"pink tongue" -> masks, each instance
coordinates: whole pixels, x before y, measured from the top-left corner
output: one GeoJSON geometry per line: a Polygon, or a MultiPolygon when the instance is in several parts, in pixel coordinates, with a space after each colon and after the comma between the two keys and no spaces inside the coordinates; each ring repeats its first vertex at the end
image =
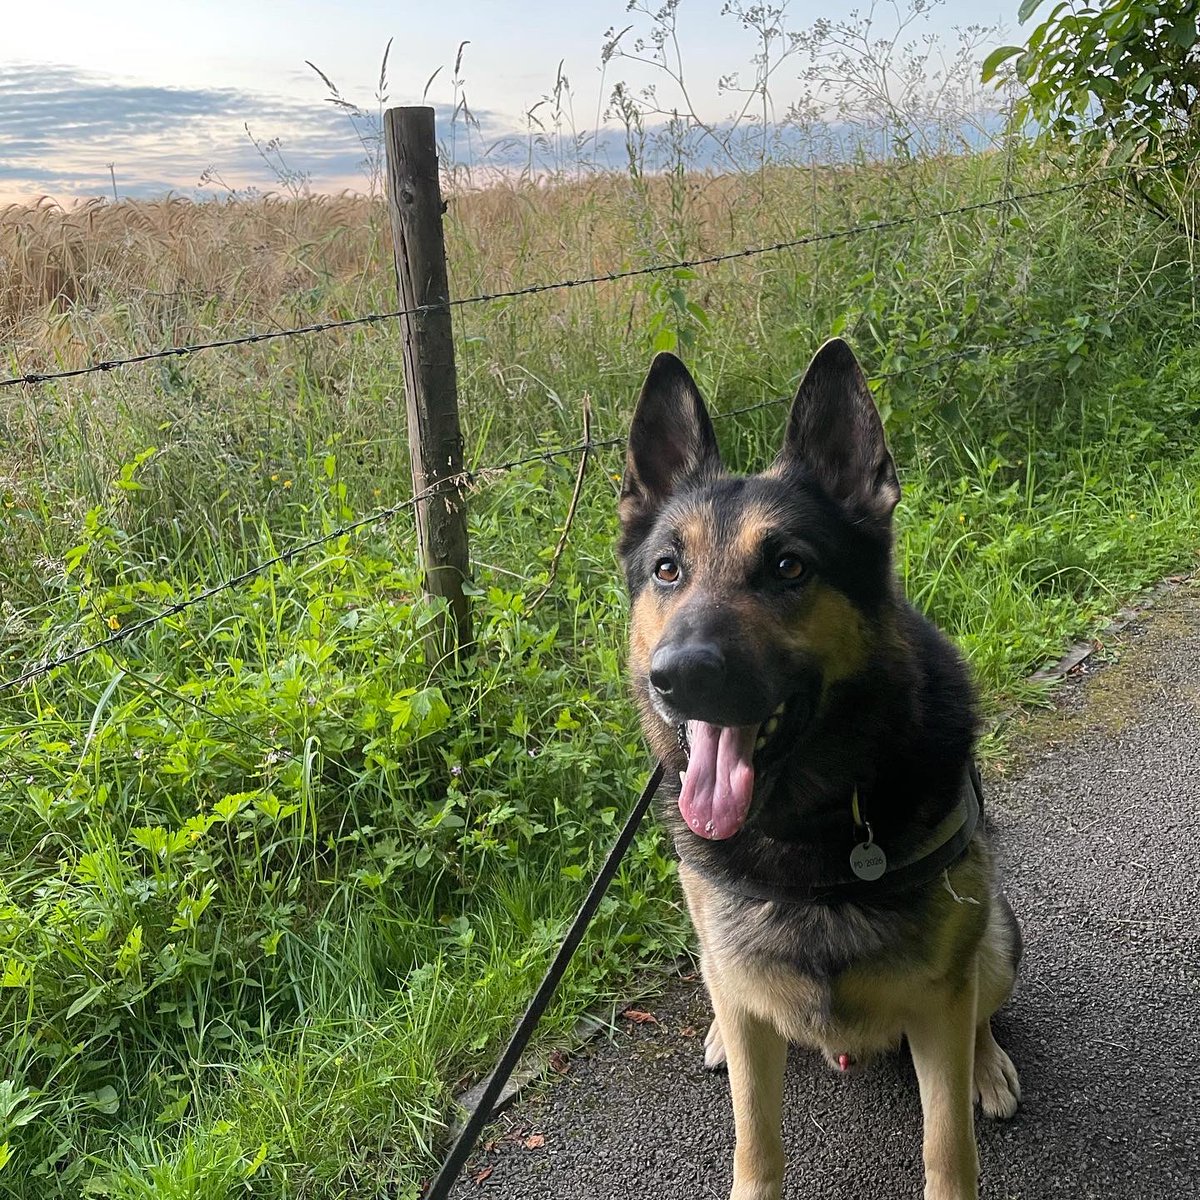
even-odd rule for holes
{"type": "Polygon", "coordinates": [[[697,835],[716,840],[732,837],[745,823],[752,800],[754,781],[753,754],[759,726],[726,727],[694,721],[688,722],[689,764],[679,800],[679,808],[689,828],[697,835]]]}

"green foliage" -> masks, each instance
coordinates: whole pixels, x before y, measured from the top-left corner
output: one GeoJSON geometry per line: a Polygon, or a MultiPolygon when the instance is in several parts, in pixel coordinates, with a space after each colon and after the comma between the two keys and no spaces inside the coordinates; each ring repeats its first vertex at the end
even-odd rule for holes
{"type": "MultiPolygon", "coordinates": [[[[5,700],[0,899],[0,1015],[11,1032],[0,1134],[8,1167],[45,1193],[141,1196],[225,1195],[237,1188],[276,1196],[411,1175],[413,1147],[427,1145],[445,1104],[440,1064],[448,1054],[461,1066],[482,1062],[531,988],[645,764],[620,677],[621,592],[613,578],[597,589],[568,580],[559,612],[529,613],[525,593],[493,583],[476,597],[477,657],[431,684],[421,631],[433,612],[420,598],[408,529],[393,543],[338,539],[316,560],[286,565],[110,651],[5,700]],[[608,630],[584,658],[564,650],[560,612],[587,630],[608,630]],[[246,1062],[232,1087],[212,1087],[199,1064],[246,1062]],[[119,1154],[115,1129],[132,1116],[143,1129],[119,1154]],[[346,1025],[356,1011],[370,1016],[365,1030],[346,1025]],[[272,1114],[287,1116],[287,1143],[272,1114]],[[362,1160],[345,1157],[365,1137],[362,1160]]],[[[157,566],[130,557],[128,488],[119,500],[86,511],[40,639],[62,619],[75,637],[92,639],[192,589],[186,578],[148,594],[138,585],[157,566]]],[[[683,949],[666,848],[651,828],[644,832],[573,973],[578,996],[602,997],[631,969],[683,949]]],[[[537,467],[497,486],[495,515],[530,510],[535,496],[562,502],[568,477],[537,467]]]]}
{"type": "MultiPolygon", "coordinates": [[[[993,51],[983,62],[982,77],[985,83],[995,78],[1004,63],[1015,59],[1015,76],[1028,90],[1017,111],[1018,120],[1031,119],[1053,137],[1078,141],[1093,151],[1111,149],[1117,161],[1184,160],[1174,177],[1184,182],[1200,148],[1200,124],[1197,119],[1200,90],[1200,4],[1195,0],[1105,0],[1083,5],[1059,2],[1031,33],[1025,46],[1004,46],[993,51]]],[[[1139,180],[1145,198],[1165,210],[1175,207],[1163,199],[1168,191],[1163,177],[1139,180]]],[[[1042,0],[1023,0],[1018,19],[1025,22],[1041,5],[1042,0]]]]}
{"type": "MultiPolygon", "coordinates": [[[[455,1083],[487,1066],[524,1005],[649,766],[622,674],[624,601],[613,550],[619,446],[594,452],[552,590],[536,605],[575,486],[576,463],[552,460],[484,481],[470,496],[476,654],[433,678],[421,631],[435,613],[420,597],[411,526],[403,516],[334,540],[33,684],[0,694],[0,1193],[24,1200],[106,1195],[117,1200],[414,1196],[434,1157],[455,1083]]],[[[710,268],[456,313],[465,425],[477,463],[578,440],[579,396],[590,394],[598,437],[623,433],[653,339],[673,332],[717,413],[786,396],[816,343],[836,331],[852,340],[872,374],[903,477],[898,564],[908,590],[968,651],[992,712],[1028,698],[1027,671],[1118,607],[1124,594],[1191,560],[1200,537],[1197,495],[1200,363],[1192,335],[1194,282],[1186,242],[1099,191],[710,268]]],[[[3,674],[123,628],[283,550],[400,497],[408,451],[397,431],[398,342],[366,339],[271,346],[265,360],[193,359],[161,375],[110,376],[95,394],[10,394],[2,441],[0,651],[3,674]]],[[[615,183],[611,221],[632,262],[767,240],[994,196],[1005,177],[1017,191],[1046,179],[1042,161],[1016,152],[812,173],[798,170],[714,183],[724,228],[707,230],[695,176],[615,183]]],[[[688,946],[669,847],[648,822],[614,885],[543,1029],[548,1042],[688,946]]],[[[731,466],[761,467],[778,444],[786,403],[717,423],[731,466]]],[[[533,238],[517,279],[571,274],[533,238]]],[[[487,280],[486,244],[459,237],[458,269],[487,280]]]]}

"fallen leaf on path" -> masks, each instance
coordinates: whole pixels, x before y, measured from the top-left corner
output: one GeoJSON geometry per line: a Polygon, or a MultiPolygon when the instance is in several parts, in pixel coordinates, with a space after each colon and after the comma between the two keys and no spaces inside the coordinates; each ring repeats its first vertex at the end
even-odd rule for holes
{"type": "Polygon", "coordinates": [[[489,1166],[484,1169],[474,1176],[474,1183],[478,1186],[483,1184],[493,1173],[494,1167],[489,1166]]]}
{"type": "Polygon", "coordinates": [[[561,1075],[565,1075],[570,1070],[570,1060],[568,1056],[560,1050],[553,1050],[549,1056],[549,1065],[552,1070],[561,1075]]]}
{"type": "Polygon", "coordinates": [[[534,1133],[525,1139],[524,1144],[525,1148],[530,1149],[542,1148],[545,1143],[545,1136],[540,1133],[534,1133]]]}
{"type": "Polygon", "coordinates": [[[623,1011],[622,1016],[625,1019],[635,1024],[658,1023],[658,1018],[651,1013],[631,1007],[623,1011]]]}

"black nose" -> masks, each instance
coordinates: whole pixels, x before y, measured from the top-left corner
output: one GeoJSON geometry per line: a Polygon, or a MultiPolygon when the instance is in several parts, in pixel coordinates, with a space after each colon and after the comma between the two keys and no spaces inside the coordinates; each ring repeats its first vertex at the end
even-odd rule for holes
{"type": "Polygon", "coordinates": [[[661,645],[655,652],[651,660],[650,681],[654,689],[678,711],[687,714],[699,707],[706,707],[719,698],[726,680],[726,662],[720,648],[712,643],[689,643],[661,645]]]}

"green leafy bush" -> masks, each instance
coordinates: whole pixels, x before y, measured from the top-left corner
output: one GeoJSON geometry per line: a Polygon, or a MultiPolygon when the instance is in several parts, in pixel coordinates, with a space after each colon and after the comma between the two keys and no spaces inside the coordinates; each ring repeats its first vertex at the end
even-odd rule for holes
{"type": "MultiPolygon", "coordinates": [[[[1050,136],[1075,143],[1118,161],[1160,165],[1165,162],[1176,164],[1174,170],[1130,174],[1131,183],[1143,200],[1163,215],[1178,220],[1195,177],[1200,156],[1200,4],[1195,0],[1107,0],[1088,4],[1055,3],[1044,21],[1032,30],[1025,45],[997,47],[983,62],[983,82],[994,79],[1004,63],[1013,61],[1015,78],[1027,89],[1015,112],[1018,123],[1031,120],[1050,136]]],[[[1044,0],[1023,0],[1018,14],[1022,24],[1043,6],[1044,0]]]]}

